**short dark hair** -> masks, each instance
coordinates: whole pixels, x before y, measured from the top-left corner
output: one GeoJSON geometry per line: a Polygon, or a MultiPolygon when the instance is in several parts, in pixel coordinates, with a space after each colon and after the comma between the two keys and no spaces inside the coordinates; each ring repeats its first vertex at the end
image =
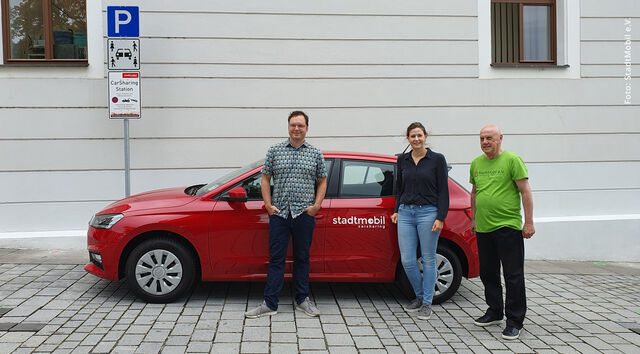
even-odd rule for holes
{"type": "Polygon", "coordinates": [[[426,136],[428,135],[426,131],[426,128],[419,122],[412,122],[407,128],[406,132],[406,136],[409,137],[411,129],[412,130],[418,128],[420,128],[426,136]]]}
{"type": "Polygon", "coordinates": [[[288,123],[293,117],[298,116],[302,116],[305,118],[305,122],[308,127],[309,123],[309,119],[307,115],[302,111],[292,111],[289,116],[288,119],[288,123]]]}

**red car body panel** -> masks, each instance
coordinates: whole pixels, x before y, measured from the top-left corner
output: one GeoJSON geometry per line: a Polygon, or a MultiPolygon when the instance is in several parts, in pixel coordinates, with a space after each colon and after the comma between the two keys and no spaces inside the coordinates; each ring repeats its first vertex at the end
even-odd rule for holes
{"type": "MultiPolygon", "coordinates": [[[[265,280],[269,256],[268,237],[268,218],[262,200],[249,200],[245,202],[234,202],[212,199],[236,184],[259,173],[261,167],[256,167],[226,182],[200,197],[185,194],[185,188],[164,189],[135,195],[111,204],[97,214],[121,213],[125,216],[108,230],[88,227],[88,251],[101,254],[103,269],[92,263],[86,265],[85,270],[105,279],[118,280],[123,276],[122,266],[132,243],[149,234],[160,232],[170,233],[187,241],[194,249],[199,261],[201,278],[206,281],[265,280]]],[[[389,282],[395,279],[399,258],[396,229],[390,218],[395,204],[395,197],[361,198],[344,198],[326,197],[317,216],[310,256],[310,280],[315,281],[358,281],[389,282]]],[[[470,278],[478,275],[477,248],[474,235],[469,231],[469,218],[464,212],[471,207],[468,191],[449,179],[450,207],[441,236],[457,246],[467,261],[467,268],[462,271],[470,278]]],[[[394,156],[340,152],[323,152],[326,159],[366,160],[393,164],[397,161],[394,156]]],[[[289,247],[285,272],[285,279],[291,279],[292,255],[289,247]]]]}

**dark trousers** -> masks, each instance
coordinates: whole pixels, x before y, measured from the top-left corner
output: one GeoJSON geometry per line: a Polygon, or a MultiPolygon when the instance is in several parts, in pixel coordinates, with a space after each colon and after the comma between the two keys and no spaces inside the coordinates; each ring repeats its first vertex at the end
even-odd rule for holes
{"type": "Polygon", "coordinates": [[[284,280],[285,261],[289,239],[293,237],[293,256],[294,254],[293,277],[296,304],[301,304],[309,294],[309,255],[313,232],[316,223],[315,217],[311,216],[305,212],[293,219],[291,215],[286,219],[272,214],[269,219],[269,237],[270,257],[267,275],[267,281],[264,290],[264,298],[268,307],[274,310],[278,309],[278,295],[282,288],[284,280]]]}
{"type": "Polygon", "coordinates": [[[488,306],[487,314],[497,318],[503,318],[503,308],[507,319],[506,325],[520,329],[522,329],[526,311],[526,296],[524,274],[524,242],[521,230],[504,227],[488,233],[477,233],[477,242],[479,254],[481,280],[485,288],[485,299],[488,306]],[[500,274],[500,267],[502,263],[506,289],[506,301],[503,306],[502,290],[500,274]]]}

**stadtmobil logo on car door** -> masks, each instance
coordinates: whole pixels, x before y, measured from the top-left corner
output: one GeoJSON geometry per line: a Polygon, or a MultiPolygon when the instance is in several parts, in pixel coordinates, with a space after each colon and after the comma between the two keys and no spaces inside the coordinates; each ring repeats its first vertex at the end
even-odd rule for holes
{"type": "Polygon", "coordinates": [[[334,225],[355,225],[359,228],[377,228],[386,229],[386,217],[384,216],[362,217],[350,216],[348,217],[334,217],[332,221],[334,225]]]}

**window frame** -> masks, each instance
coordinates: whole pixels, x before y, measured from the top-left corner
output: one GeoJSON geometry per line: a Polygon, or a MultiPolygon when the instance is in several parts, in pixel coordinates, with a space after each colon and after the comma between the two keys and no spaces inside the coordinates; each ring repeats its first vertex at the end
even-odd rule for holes
{"type": "Polygon", "coordinates": [[[553,66],[557,65],[557,27],[556,0],[490,0],[491,7],[496,3],[505,3],[518,4],[518,49],[519,55],[518,62],[495,62],[493,53],[495,40],[493,41],[494,34],[493,29],[494,17],[490,17],[492,30],[491,37],[491,66],[553,66]],[[550,19],[549,34],[550,52],[551,60],[524,60],[523,31],[523,6],[546,6],[550,8],[550,19]]]}
{"type": "MultiPolygon", "coordinates": [[[[51,10],[52,6],[52,0],[42,0],[43,28],[43,33],[45,45],[45,59],[12,59],[10,55],[11,51],[11,43],[9,17],[9,0],[1,0],[2,26],[3,58],[3,64],[8,65],[16,64],[23,65],[40,65],[44,64],[65,65],[88,65],[88,54],[86,59],[57,59],[53,58],[54,53],[53,18],[53,14],[51,10]]],[[[86,2],[90,0],[84,0],[86,9],[86,2]]],[[[86,21],[86,12],[85,19],[86,21]]],[[[87,50],[88,53],[88,45],[87,50]]]]}

